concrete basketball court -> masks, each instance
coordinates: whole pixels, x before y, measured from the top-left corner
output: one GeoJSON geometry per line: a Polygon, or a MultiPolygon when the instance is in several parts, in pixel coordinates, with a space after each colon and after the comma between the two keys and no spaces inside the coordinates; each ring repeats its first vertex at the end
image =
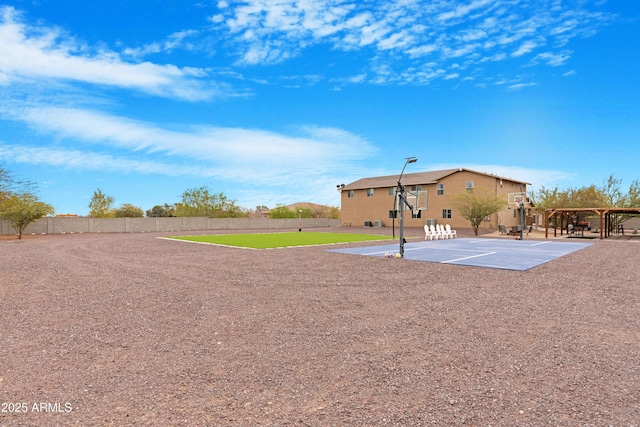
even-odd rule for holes
{"type": "MultiPolygon", "coordinates": [[[[439,263],[524,271],[568,254],[588,247],[593,243],[528,240],[516,240],[477,238],[461,238],[444,240],[409,242],[404,244],[404,259],[439,263]]],[[[395,254],[399,252],[399,242],[391,244],[330,250],[334,252],[382,257],[390,253],[395,254]]]]}

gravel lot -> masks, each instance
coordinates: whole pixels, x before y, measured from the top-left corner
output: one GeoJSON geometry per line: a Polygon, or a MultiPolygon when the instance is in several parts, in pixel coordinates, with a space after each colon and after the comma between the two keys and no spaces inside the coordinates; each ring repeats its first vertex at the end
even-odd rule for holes
{"type": "MultiPolygon", "coordinates": [[[[0,426],[106,425],[127,426],[254,426],[638,426],[640,422],[640,241],[599,241],[585,249],[523,272],[329,253],[326,246],[255,251],[185,243],[155,238],[169,233],[95,234],[26,237],[25,241],[0,240],[0,426]]],[[[407,235],[422,236],[421,230],[409,230],[407,235]]]]}

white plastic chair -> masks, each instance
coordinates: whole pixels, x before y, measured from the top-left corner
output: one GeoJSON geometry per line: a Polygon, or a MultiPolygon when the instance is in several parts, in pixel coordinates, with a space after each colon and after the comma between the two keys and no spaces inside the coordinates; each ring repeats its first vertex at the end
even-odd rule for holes
{"type": "Polygon", "coordinates": [[[449,224],[446,224],[445,227],[446,232],[449,234],[450,238],[457,238],[457,234],[456,230],[452,230],[449,224]]]}
{"type": "Polygon", "coordinates": [[[428,225],[424,225],[425,236],[425,240],[433,240],[433,234],[431,233],[428,225]]]}
{"type": "Polygon", "coordinates": [[[438,231],[434,225],[430,225],[430,232],[434,239],[439,239],[443,238],[442,234],[438,231]]]}
{"type": "Polygon", "coordinates": [[[442,239],[447,239],[451,237],[446,233],[444,226],[441,224],[437,224],[436,227],[437,230],[440,234],[442,239]]]}

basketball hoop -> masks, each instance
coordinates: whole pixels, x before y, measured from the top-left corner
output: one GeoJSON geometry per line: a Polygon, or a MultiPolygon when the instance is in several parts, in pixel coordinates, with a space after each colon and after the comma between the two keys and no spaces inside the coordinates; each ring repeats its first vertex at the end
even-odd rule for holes
{"type": "Polygon", "coordinates": [[[409,207],[405,207],[406,210],[411,212],[413,218],[421,218],[423,209],[426,210],[427,206],[427,191],[420,190],[413,192],[408,192],[406,199],[411,206],[411,210],[409,207]]]}

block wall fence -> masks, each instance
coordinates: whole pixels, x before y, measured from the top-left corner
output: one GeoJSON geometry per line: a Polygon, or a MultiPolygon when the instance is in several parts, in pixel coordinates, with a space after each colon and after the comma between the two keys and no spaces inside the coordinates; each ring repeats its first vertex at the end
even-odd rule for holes
{"type": "MultiPolygon", "coordinates": [[[[35,221],[26,228],[22,235],[39,234],[94,233],[166,232],[181,231],[218,230],[281,229],[297,229],[300,225],[305,228],[339,227],[340,219],[312,218],[302,218],[301,223],[298,218],[279,219],[263,218],[210,218],[204,217],[112,218],[68,217],[46,217],[35,221]]],[[[7,220],[0,220],[0,235],[15,235],[16,231],[7,220]]]]}

